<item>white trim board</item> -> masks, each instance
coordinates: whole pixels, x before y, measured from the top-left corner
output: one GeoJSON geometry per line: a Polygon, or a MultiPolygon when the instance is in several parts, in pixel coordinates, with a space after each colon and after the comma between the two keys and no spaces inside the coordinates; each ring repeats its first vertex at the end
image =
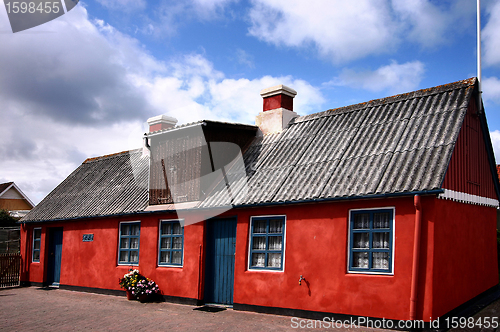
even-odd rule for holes
{"type": "Polygon", "coordinates": [[[439,194],[437,198],[443,199],[450,200],[458,202],[471,204],[476,205],[488,206],[499,208],[499,202],[498,200],[480,196],[455,191],[447,189],[444,189],[444,193],[439,194]]]}

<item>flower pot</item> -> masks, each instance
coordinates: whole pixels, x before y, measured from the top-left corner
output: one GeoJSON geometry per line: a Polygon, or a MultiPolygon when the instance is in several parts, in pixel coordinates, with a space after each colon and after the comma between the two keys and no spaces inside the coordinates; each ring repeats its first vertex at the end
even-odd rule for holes
{"type": "Polygon", "coordinates": [[[132,294],[132,291],[128,290],[124,290],[126,291],[126,295],[128,300],[135,300],[136,296],[135,298],[135,295],[132,294]]]}

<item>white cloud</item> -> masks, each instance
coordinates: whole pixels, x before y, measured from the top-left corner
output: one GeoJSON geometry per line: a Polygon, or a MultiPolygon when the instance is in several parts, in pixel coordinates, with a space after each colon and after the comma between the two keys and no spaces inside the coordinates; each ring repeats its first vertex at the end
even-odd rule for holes
{"type": "Polygon", "coordinates": [[[492,102],[500,104],[500,80],[496,77],[487,77],[482,79],[482,81],[481,88],[483,92],[482,97],[485,102],[485,103],[492,102]]]}
{"type": "Polygon", "coordinates": [[[357,1],[327,0],[310,1],[292,0],[254,0],[250,12],[251,26],[249,30],[250,34],[268,43],[293,47],[308,47],[314,44],[321,56],[328,58],[335,62],[341,62],[359,58],[372,54],[387,52],[396,45],[395,32],[396,26],[392,23],[387,2],[383,0],[361,0],[357,1]]]}
{"type": "Polygon", "coordinates": [[[236,55],[236,61],[240,64],[245,66],[249,68],[254,68],[255,66],[254,61],[254,57],[250,54],[244,50],[238,48],[235,53],[236,55]]]}
{"type": "MultiPolygon", "coordinates": [[[[15,181],[33,201],[37,202],[59,183],[86,158],[140,147],[146,119],[154,115],[165,114],[178,118],[179,124],[206,119],[240,122],[252,124],[262,107],[260,89],[281,83],[289,85],[297,90],[296,109],[301,114],[319,110],[323,99],[319,90],[308,83],[290,76],[280,77],[267,76],[254,79],[229,79],[200,54],[190,54],[162,62],[148,54],[137,40],[119,32],[102,21],[89,21],[84,6],[77,6],[69,13],[44,25],[23,33],[3,34],[0,73],[0,142],[0,181],[15,181]]],[[[0,16],[0,30],[8,30],[8,18],[0,16]]]]}
{"type": "Polygon", "coordinates": [[[408,25],[409,30],[408,37],[425,46],[432,46],[444,41],[444,34],[451,22],[451,17],[443,10],[442,10],[427,0],[392,0],[392,5],[395,11],[402,20],[408,25]]]}
{"type": "MultiPolygon", "coordinates": [[[[225,18],[226,10],[230,5],[239,0],[187,0],[183,1],[161,1],[154,5],[153,15],[144,11],[140,14],[143,21],[143,25],[139,30],[145,34],[152,35],[158,38],[162,38],[176,34],[178,28],[194,20],[203,21],[208,21],[219,20],[225,18]]],[[[130,13],[132,14],[137,16],[137,13],[130,13]]]]}
{"type": "Polygon", "coordinates": [[[468,0],[446,1],[437,2],[428,0],[362,0],[354,1],[332,0],[253,0],[249,15],[251,23],[249,34],[273,45],[307,49],[314,47],[320,56],[331,60],[336,63],[346,62],[372,55],[392,52],[404,41],[425,47],[436,46],[454,39],[457,31],[466,29],[473,21],[473,4],[468,0]]]}
{"type": "Polygon", "coordinates": [[[371,91],[377,91],[387,90],[393,94],[406,92],[415,90],[419,85],[423,77],[425,70],[424,64],[419,61],[416,61],[399,64],[393,60],[389,65],[383,66],[373,71],[357,71],[350,69],[344,69],[339,76],[331,82],[334,85],[347,86],[353,88],[360,88],[371,91]]]}
{"type": "Polygon", "coordinates": [[[489,17],[486,25],[482,31],[483,52],[483,59],[485,65],[500,65],[500,1],[496,1],[491,7],[487,7],[489,17]]]}
{"type": "Polygon", "coordinates": [[[490,132],[490,137],[492,142],[495,158],[496,161],[498,162],[500,159],[500,132],[499,130],[495,130],[495,131],[490,132]]]}
{"type": "Polygon", "coordinates": [[[136,12],[137,10],[141,10],[146,8],[146,1],[144,0],[97,0],[100,4],[109,9],[119,11],[132,12],[136,12]]]}

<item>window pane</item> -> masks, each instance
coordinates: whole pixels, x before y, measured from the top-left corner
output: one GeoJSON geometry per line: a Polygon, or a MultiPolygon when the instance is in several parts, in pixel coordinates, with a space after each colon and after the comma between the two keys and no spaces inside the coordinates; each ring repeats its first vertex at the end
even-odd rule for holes
{"type": "Polygon", "coordinates": [[[131,251],[130,254],[130,262],[134,262],[137,263],[138,261],[138,251],[131,251]]]}
{"type": "Polygon", "coordinates": [[[171,223],[162,223],[162,233],[160,234],[165,235],[170,235],[171,233],[171,223]]]}
{"type": "Polygon", "coordinates": [[[353,267],[360,268],[367,268],[369,267],[369,263],[368,252],[354,252],[353,255],[353,263],[352,261],[353,267]]]}
{"type": "Polygon", "coordinates": [[[173,225],[173,234],[180,235],[178,234],[182,234],[182,229],[180,225],[180,223],[176,223],[174,224],[173,225]]]}
{"type": "Polygon", "coordinates": [[[122,229],[121,234],[124,235],[130,235],[130,225],[124,224],[122,224],[122,229]]]}
{"type": "Polygon", "coordinates": [[[131,228],[131,235],[135,235],[136,236],[140,234],[140,226],[138,225],[132,225],[131,228]]]}
{"type": "Polygon", "coordinates": [[[182,238],[180,237],[174,237],[173,240],[173,249],[182,249],[182,238]]]}
{"type": "Polygon", "coordinates": [[[172,254],[172,263],[175,264],[181,264],[182,262],[182,252],[178,251],[174,251],[172,254]]]}
{"type": "Polygon", "coordinates": [[[138,249],[139,247],[139,239],[137,238],[131,238],[130,241],[130,248],[133,249],[138,249]]]}
{"type": "Polygon", "coordinates": [[[269,239],[269,250],[281,250],[282,246],[282,237],[280,236],[270,236],[269,239]]]}
{"type": "Polygon", "coordinates": [[[253,244],[252,248],[254,249],[261,250],[265,250],[266,248],[266,238],[261,236],[257,236],[253,237],[253,244]]]}
{"type": "Polygon", "coordinates": [[[40,252],[38,251],[34,251],[33,254],[33,261],[39,261],[40,259],[40,252]]]}
{"type": "Polygon", "coordinates": [[[281,268],[281,253],[270,253],[268,256],[268,267],[281,268]]]}
{"type": "Polygon", "coordinates": [[[377,269],[389,269],[389,253],[383,252],[375,252],[373,253],[372,262],[372,268],[377,269]]]}
{"type": "Polygon", "coordinates": [[[170,252],[161,252],[160,259],[160,263],[170,263],[170,252]]]}
{"type": "Polygon", "coordinates": [[[367,213],[364,213],[360,214],[354,214],[353,230],[354,229],[369,229],[369,216],[371,216],[367,213]]]}
{"type": "Polygon", "coordinates": [[[254,226],[253,233],[266,233],[266,224],[267,224],[265,220],[261,221],[254,221],[254,226]]]}
{"type": "Polygon", "coordinates": [[[121,250],[120,255],[119,261],[122,262],[128,262],[128,252],[126,251],[122,251],[121,250]]]}
{"type": "Polygon", "coordinates": [[[161,249],[170,249],[171,247],[171,238],[169,237],[165,238],[162,238],[161,241],[161,249]]]}
{"type": "Polygon", "coordinates": [[[265,254],[263,253],[253,253],[252,256],[252,266],[255,267],[265,267],[265,254]]]}
{"type": "Polygon", "coordinates": [[[128,247],[129,242],[128,240],[130,239],[126,238],[122,238],[120,242],[120,248],[125,249],[129,248],[128,247]]]}
{"type": "Polygon", "coordinates": [[[368,249],[369,247],[369,233],[354,233],[353,236],[353,248],[360,249],[368,249]]]}
{"type": "Polygon", "coordinates": [[[269,233],[281,233],[282,231],[282,229],[283,221],[279,220],[271,220],[269,224],[269,233]]]}
{"type": "Polygon", "coordinates": [[[36,240],[34,243],[34,249],[40,249],[40,240],[36,240]]]}
{"type": "Polygon", "coordinates": [[[390,227],[390,213],[388,212],[384,212],[380,213],[374,213],[374,221],[373,228],[377,229],[386,228],[386,229],[390,227]]]}
{"type": "Polygon", "coordinates": [[[382,248],[389,249],[389,232],[377,233],[379,232],[374,232],[373,235],[373,248],[382,248]]]}
{"type": "Polygon", "coordinates": [[[41,229],[34,229],[34,237],[35,241],[36,239],[40,239],[41,237],[41,229]]]}

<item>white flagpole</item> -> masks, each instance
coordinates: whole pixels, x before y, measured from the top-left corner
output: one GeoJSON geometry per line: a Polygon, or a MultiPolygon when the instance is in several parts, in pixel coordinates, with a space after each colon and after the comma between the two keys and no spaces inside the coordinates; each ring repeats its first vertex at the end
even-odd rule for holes
{"type": "Polygon", "coordinates": [[[481,103],[482,98],[481,81],[482,83],[481,76],[481,19],[480,0],[477,0],[477,67],[478,89],[479,90],[478,97],[478,111],[481,112],[482,110],[482,101],[481,103]]]}

